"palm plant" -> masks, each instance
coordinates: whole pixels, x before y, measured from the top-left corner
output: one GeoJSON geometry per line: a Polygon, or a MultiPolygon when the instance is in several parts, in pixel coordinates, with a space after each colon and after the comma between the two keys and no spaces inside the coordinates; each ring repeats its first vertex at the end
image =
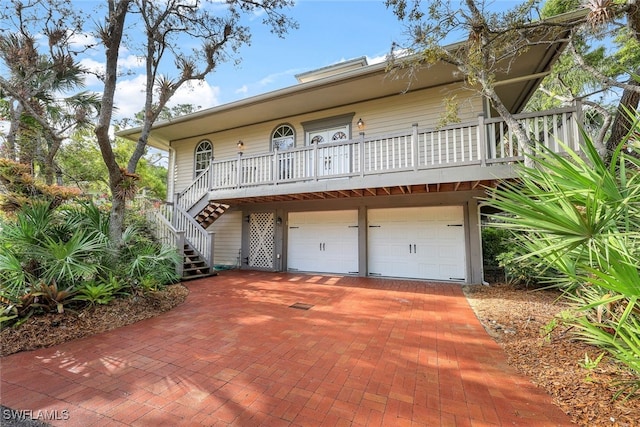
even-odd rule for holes
{"type": "Polygon", "coordinates": [[[634,128],[621,143],[608,166],[601,158],[588,135],[583,134],[585,142],[582,156],[565,147],[567,155],[563,156],[542,148],[532,156],[534,167],[519,167],[519,183],[505,183],[499,188],[490,191],[485,203],[513,215],[499,217],[501,222],[497,224],[513,231],[524,259],[528,259],[543,267],[539,275],[545,276],[545,268],[560,273],[546,279],[550,284],[562,287],[576,306],[577,316],[573,321],[579,336],[590,343],[601,346],[636,373],[637,379],[629,386],[632,393],[640,389],[640,345],[638,341],[640,306],[640,272],[637,261],[640,253],[640,162],[621,150],[630,144],[640,128],[639,120],[635,117],[634,128]]]}

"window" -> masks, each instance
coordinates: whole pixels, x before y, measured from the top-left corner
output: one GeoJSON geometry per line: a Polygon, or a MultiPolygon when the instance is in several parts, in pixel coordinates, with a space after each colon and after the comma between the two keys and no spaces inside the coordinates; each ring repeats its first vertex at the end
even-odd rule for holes
{"type": "MultiPolygon", "coordinates": [[[[293,127],[286,124],[282,124],[275,129],[272,135],[272,150],[285,151],[294,147],[295,143],[295,133],[293,127]]],[[[291,179],[293,176],[293,153],[279,153],[277,163],[277,176],[279,180],[291,179]]]]}
{"type": "Polygon", "coordinates": [[[213,157],[213,147],[211,142],[207,140],[202,140],[204,141],[199,142],[195,150],[195,176],[198,176],[207,169],[213,157]]]}
{"type": "Polygon", "coordinates": [[[272,135],[272,150],[286,150],[294,147],[295,143],[295,133],[293,128],[288,125],[284,124],[277,127],[274,131],[272,135]]]}

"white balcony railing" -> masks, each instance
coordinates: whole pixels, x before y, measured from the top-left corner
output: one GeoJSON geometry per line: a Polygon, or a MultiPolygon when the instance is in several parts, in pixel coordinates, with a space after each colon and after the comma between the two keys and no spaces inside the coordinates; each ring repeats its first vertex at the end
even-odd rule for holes
{"type": "MultiPolygon", "coordinates": [[[[503,163],[511,163],[523,160],[525,149],[508,129],[503,119],[485,119],[480,116],[476,122],[463,123],[437,129],[419,129],[416,124],[406,132],[389,135],[357,138],[248,156],[239,156],[234,159],[213,161],[208,169],[180,195],[185,201],[179,205],[186,209],[206,193],[205,181],[209,190],[229,189],[324,179],[396,172],[401,171],[451,167],[475,164],[485,166],[503,163]]],[[[579,138],[576,108],[572,107],[541,113],[529,113],[515,116],[523,125],[530,139],[536,146],[543,145],[557,152],[563,151],[560,140],[575,150],[579,149],[579,138]]]]}
{"type": "MultiPolygon", "coordinates": [[[[173,213],[173,209],[167,209],[167,205],[159,203],[153,203],[149,201],[142,201],[141,209],[149,223],[154,224],[151,228],[153,234],[161,243],[167,245],[176,249],[181,261],[184,255],[185,235],[185,231],[177,229],[171,224],[171,217],[173,213]]],[[[180,278],[183,273],[183,263],[180,261],[176,266],[176,273],[180,278]]]]}

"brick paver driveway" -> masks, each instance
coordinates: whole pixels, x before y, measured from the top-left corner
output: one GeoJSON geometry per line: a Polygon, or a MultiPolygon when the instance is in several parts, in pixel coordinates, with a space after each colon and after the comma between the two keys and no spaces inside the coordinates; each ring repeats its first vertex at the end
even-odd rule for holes
{"type": "Polygon", "coordinates": [[[1,403],[7,407],[30,411],[59,426],[177,426],[181,425],[290,426],[409,426],[570,425],[569,418],[551,403],[551,398],[507,365],[504,354],[481,327],[458,285],[409,281],[234,271],[215,277],[186,283],[191,292],[186,302],[169,313],[133,325],[47,349],[21,353],[0,359],[2,366],[1,403]],[[289,307],[297,302],[313,306],[307,310],[289,307]]]}

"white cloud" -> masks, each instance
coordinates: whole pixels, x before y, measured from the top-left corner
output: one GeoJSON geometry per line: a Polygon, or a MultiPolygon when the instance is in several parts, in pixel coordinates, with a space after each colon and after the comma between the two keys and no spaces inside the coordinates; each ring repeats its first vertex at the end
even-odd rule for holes
{"type": "Polygon", "coordinates": [[[138,112],[142,110],[144,103],[144,92],[146,79],[145,75],[139,75],[129,79],[119,78],[116,88],[114,103],[114,116],[118,118],[131,118],[138,112]]]}
{"type": "Polygon", "coordinates": [[[297,74],[300,71],[296,69],[290,69],[282,72],[274,73],[270,74],[263,78],[257,83],[258,87],[262,87],[267,86],[273,83],[277,80],[283,77],[286,77],[297,74]]]}
{"type": "Polygon", "coordinates": [[[373,57],[368,57],[367,55],[367,63],[371,65],[381,63],[386,61],[387,59],[387,54],[382,55],[373,57]]]}
{"type": "Polygon", "coordinates": [[[105,70],[105,64],[94,60],[89,58],[84,58],[80,60],[80,65],[84,68],[88,70],[91,74],[85,74],[85,85],[88,87],[96,86],[100,87],[102,83],[96,76],[95,74],[99,75],[103,75],[105,70]]]}
{"type": "MultiPolygon", "coordinates": [[[[114,103],[115,107],[114,116],[117,118],[128,118],[132,117],[143,109],[144,105],[145,87],[146,75],[139,75],[129,79],[120,79],[117,86],[114,103]]],[[[169,107],[180,104],[191,104],[203,108],[208,108],[219,104],[219,97],[220,91],[219,87],[211,86],[206,82],[195,82],[197,83],[186,84],[181,87],[171,99],[168,104],[169,107]]]]}
{"type": "Polygon", "coordinates": [[[203,109],[212,107],[220,104],[219,100],[220,90],[219,86],[211,86],[208,82],[204,81],[205,82],[193,82],[186,84],[180,88],[172,98],[168,104],[172,106],[180,104],[190,104],[201,107],[203,109]]]}
{"type": "Polygon", "coordinates": [[[89,47],[93,47],[95,49],[96,46],[100,45],[100,43],[95,37],[95,36],[89,33],[73,33],[69,38],[69,43],[72,48],[77,49],[84,51],[89,47]]]}
{"type": "Polygon", "coordinates": [[[121,68],[138,68],[144,66],[144,58],[140,56],[134,55],[128,55],[125,57],[120,57],[117,65],[121,68]]]}
{"type": "Polygon", "coordinates": [[[235,91],[236,94],[246,95],[247,94],[249,89],[247,85],[246,84],[236,90],[235,91]]]}

